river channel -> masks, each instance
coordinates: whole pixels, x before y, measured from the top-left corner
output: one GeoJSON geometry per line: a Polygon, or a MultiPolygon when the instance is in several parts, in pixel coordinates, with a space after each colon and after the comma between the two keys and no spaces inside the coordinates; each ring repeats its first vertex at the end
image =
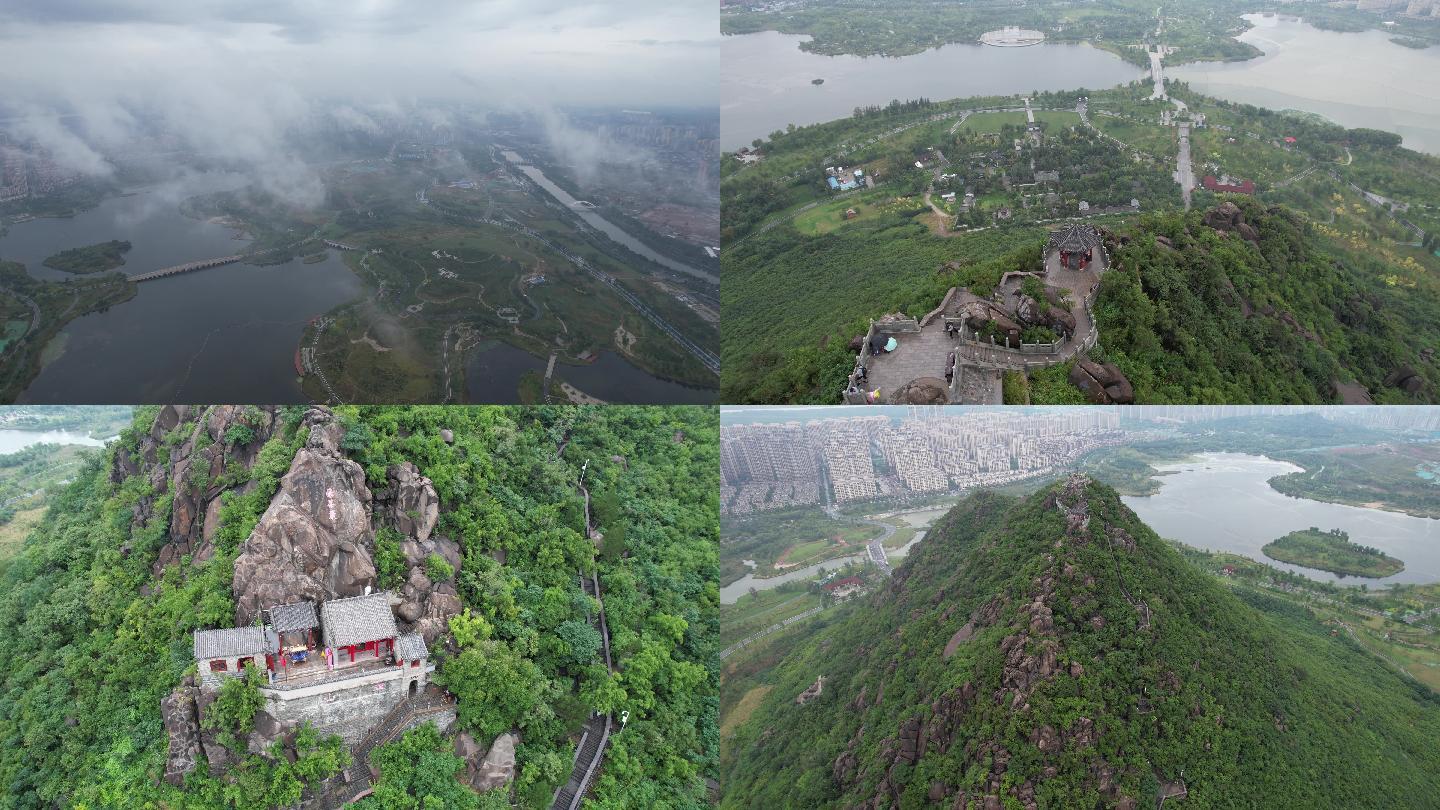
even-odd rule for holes
{"type": "Polygon", "coordinates": [[[1405,147],[1440,155],[1440,46],[1419,50],[1396,45],[1384,31],[1338,32],[1321,30],[1295,17],[1252,14],[1243,17],[1254,26],[1236,38],[1263,50],[1264,57],[1233,63],[1196,63],[1166,68],[1167,76],[1187,82],[1192,89],[1216,97],[1278,110],[1295,109],[1316,113],[1346,127],[1367,127],[1401,134],[1405,147]]]}
{"type": "Polygon", "coordinates": [[[1124,497],[1123,502],[1160,536],[1211,551],[1231,552],[1320,581],[1354,584],[1425,583],[1440,582],[1440,521],[1380,510],[1317,501],[1284,495],[1269,486],[1268,479],[1302,470],[1295,465],[1258,456],[1226,453],[1199,454],[1195,460],[1155,467],[1170,474],[1160,477],[1161,489],[1149,497],[1124,497]],[[1387,578],[1342,577],[1323,571],[1279,562],[1264,556],[1260,547],[1286,534],[1311,527],[1345,530],[1352,542],[1376,548],[1405,562],[1405,571],[1387,578]]]}
{"type": "Polygon", "coordinates": [[[15,453],[28,447],[40,444],[75,445],[90,447],[104,447],[106,440],[96,439],[81,433],[62,430],[32,431],[5,429],[0,429],[0,455],[15,453]]]}
{"type": "Polygon", "coordinates": [[[793,124],[801,126],[849,117],[855,108],[923,97],[938,100],[983,95],[1009,95],[1030,92],[1112,87],[1138,79],[1146,72],[1110,53],[1084,44],[1046,43],[1028,47],[1003,48],[972,44],[953,44],[904,57],[827,56],[800,50],[799,45],[810,37],[768,31],[723,37],[721,67],[721,147],[731,151],[793,124]],[[821,86],[811,83],[816,79],[825,79],[821,86]]]}
{"type": "MultiPolygon", "coordinates": [[[[135,298],[112,309],[75,319],[46,349],[44,368],[18,401],[28,403],[205,402],[256,402],[281,403],[306,401],[294,370],[294,354],[308,320],[360,295],[361,283],[333,250],[324,261],[306,265],[298,258],[286,264],[266,267],[233,264],[142,283],[135,298]]],[[[191,261],[243,252],[248,242],[223,225],[182,216],[177,203],[190,195],[237,187],[245,181],[233,174],[206,174],[116,197],[70,218],[48,218],[13,224],[0,242],[0,257],[24,263],[33,276],[51,281],[68,276],[40,265],[44,258],[63,250],[118,238],[133,243],[121,271],[131,276],[191,261]]]]}
{"type": "Polygon", "coordinates": [[[661,255],[625,231],[584,206],[576,206],[577,199],[553,182],[536,166],[525,163],[523,157],[512,150],[502,150],[503,155],[531,180],[540,186],[564,206],[578,214],[581,219],[619,244],[642,257],[674,271],[687,274],[718,285],[719,279],[714,275],[661,255]]]}

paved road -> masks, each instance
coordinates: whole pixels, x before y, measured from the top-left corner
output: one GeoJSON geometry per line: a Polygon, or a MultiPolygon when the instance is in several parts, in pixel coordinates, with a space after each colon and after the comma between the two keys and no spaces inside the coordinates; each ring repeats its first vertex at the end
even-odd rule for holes
{"type": "Polygon", "coordinates": [[[1190,209],[1192,191],[1195,186],[1195,179],[1191,163],[1189,133],[1189,123],[1182,123],[1178,125],[1179,131],[1179,146],[1177,156],[1177,169],[1173,176],[1176,181],[1180,186],[1185,209],[1190,209]]]}

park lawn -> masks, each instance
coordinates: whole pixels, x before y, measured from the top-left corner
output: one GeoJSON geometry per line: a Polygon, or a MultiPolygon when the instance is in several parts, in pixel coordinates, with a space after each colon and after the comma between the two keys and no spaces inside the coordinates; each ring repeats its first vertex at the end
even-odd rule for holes
{"type": "Polygon", "coordinates": [[[919,530],[915,527],[907,525],[903,525],[888,538],[883,542],[883,547],[888,550],[898,549],[911,541],[919,530]]]}
{"type": "Polygon", "coordinates": [[[958,130],[976,133],[999,133],[1004,125],[1008,124],[1024,128],[1028,122],[1024,111],[1011,112],[977,113],[970,115],[958,130]]]}
{"type": "Polygon", "coordinates": [[[776,564],[794,565],[804,563],[812,558],[823,554],[835,547],[835,543],[827,537],[796,544],[790,547],[781,557],[776,564]]]}
{"type": "Polygon", "coordinates": [[[848,224],[852,224],[876,218],[895,206],[886,206],[887,195],[880,190],[840,197],[795,216],[793,223],[795,228],[803,234],[812,235],[827,233],[848,224]],[[853,207],[859,215],[849,220],[845,220],[845,211],[853,207]]]}
{"type": "Polygon", "coordinates": [[[1081,125],[1081,120],[1077,112],[1066,111],[1036,110],[1034,114],[1037,122],[1045,124],[1050,132],[1081,125]]]}

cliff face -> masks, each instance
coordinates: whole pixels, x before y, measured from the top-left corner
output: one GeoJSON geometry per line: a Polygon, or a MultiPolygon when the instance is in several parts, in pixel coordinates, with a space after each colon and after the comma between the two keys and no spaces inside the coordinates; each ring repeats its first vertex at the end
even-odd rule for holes
{"type": "Polygon", "coordinates": [[[304,447],[299,450],[270,505],[241,549],[235,563],[233,588],[237,625],[252,624],[265,608],[302,600],[322,601],[330,598],[361,595],[367,586],[376,586],[376,571],[372,555],[374,535],[371,523],[371,496],[361,465],[344,457],[339,447],[344,430],[329,411],[315,408],[306,415],[300,429],[309,433],[304,447]]]}
{"type": "Polygon", "coordinates": [[[196,563],[208,560],[214,555],[214,536],[218,523],[221,496],[227,491],[248,492],[255,486],[253,481],[231,487],[224,474],[227,467],[249,469],[280,423],[276,409],[226,405],[203,408],[180,405],[161,408],[149,433],[141,437],[137,451],[118,447],[111,472],[112,481],[118,483],[136,474],[145,478],[155,494],[142,500],[135,509],[135,524],[148,523],[157,497],[174,495],[167,542],[161,547],[152,571],[157,576],[189,554],[196,563]],[[243,426],[238,436],[230,431],[243,426]],[[227,442],[227,435],[238,440],[227,442]]]}

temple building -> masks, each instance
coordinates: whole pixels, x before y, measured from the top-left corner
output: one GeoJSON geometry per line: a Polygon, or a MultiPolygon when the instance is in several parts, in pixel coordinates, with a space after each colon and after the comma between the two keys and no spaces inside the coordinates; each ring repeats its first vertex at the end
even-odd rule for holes
{"type": "Polygon", "coordinates": [[[223,677],[242,675],[245,665],[263,666],[267,671],[273,668],[275,655],[278,650],[278,641],[274,632],[267,626],[198,631],[194,632],[193,651],[201,681],[208,686],[219,686],[223,677]]]}
{"type": "MultiPolygon", "coordinates": [[[[260,669],[268,682],[261,687],[267,711],[284,724],[308,722],[320,732],[338,734],[353,746],[398,704],[423,692],[433,667],[422,635],[399,633],[392,607],[402,600],[386,591],[361,596],[330,599],[319,605],[304,601],[272,607],[263,612],[269,623],[250,627],[195,631],[193,645],[201,686],[218,689],[226,677],[241,676],[247,664],[260,669]]],[[[435,719],[444,728],[454,719],[452,714],[435,719]]]]}
{"type": "Polygon", "coordinates": [[[428,667],[428,650],[421,635],[399,633],[390,603],[398,601],[387,591],[362,596],[332,599],[321,604],[317,615],[315,603],[306,601],[272,607],[265,612],[270,624],[247,627],[194,631],[193,649],[201,682],[207,687],[218,687],[226,676],[242,676],[245,666],[253,665],[266,674],[268,689],[288,692],[300,689],[316,693],[334,691],[325,685],[340,681],[339,689],[399,680],[404,691],[413,694],[424,687],[428,667]]]}
{"type": "Polygon", "coordinates": [[[1060,267],[1073,270],[1084,270],[1094,259],[1094,250],[1100,246],[1101,238],[1099,234],[1092,226],[1080,224],[1072,224],[1050,234],[1047,244],[1047,252],[1058,253],[1060,267]]]}

